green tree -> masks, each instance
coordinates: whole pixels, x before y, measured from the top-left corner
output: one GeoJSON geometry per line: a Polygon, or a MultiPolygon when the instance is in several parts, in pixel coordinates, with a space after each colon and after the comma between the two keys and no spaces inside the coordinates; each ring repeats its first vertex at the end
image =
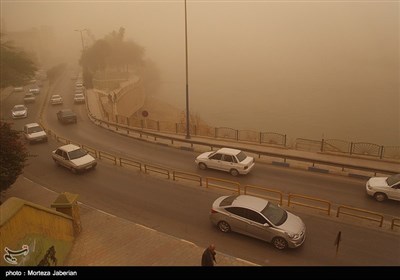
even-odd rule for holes
{"type": "Polygon", "coordinates": [[[21,173],[25,165],[25,162],[28,156],[24,143],[20,139],[19,132],[12,129],[10,123],[0,121],[0,147],[1,145],[0,154],[0,191],[3,191],[10,187],[16,180],[21,173]]]}
{"type": "Polygon", "coordinates": [[[28,80],[33,78],[37,69],[33,61],[28,54],[20,50],[15,47],[9,42],[3,42],[3,37],[0,33],[1,42],[0,57],[0,73],[1,71],[0,87],[3,88],[10,86],[17,86],[22,85],[28,80]]]}

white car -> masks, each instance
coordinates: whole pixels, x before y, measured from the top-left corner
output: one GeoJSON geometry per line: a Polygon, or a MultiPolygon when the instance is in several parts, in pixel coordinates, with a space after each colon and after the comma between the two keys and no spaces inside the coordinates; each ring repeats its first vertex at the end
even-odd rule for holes
{"type": "Polygon", "coordinates": [[[24,87],[14,87],[13,91],[16,92],[23,92],[24,91],[24,87]]]}
{"type": "Polygon", "coordinates": [[[377,201],[381,202],[387,199],[390,199],[400,201],[400,174],[396,174],[388,177],[373,177],[368,180],[366,184],[366,190],[367,194],[374,197],[377,201]]]}
{"type": "Polygon", "coordinates": [[[25,105],[15,105],[12,109],[12,118],[15,119],[21,118],[25,118],[27,117],[28,109],[25,105]]]}
{"type": "Polygon", "coordinates": [[[63,100],[61,96],[59,95],[52,95],[50,99],[50,104],[54,105],[63,104],[63,100]]]}
{"type": "Polygon", "coordinates": [[[52,152],[52,157],[55,163],[59,165],[63,166],[69,169],[74,173],[96,168],[97,163],[96,159],[92,156],[85,150],[78,146],[72,144],[68,144],[58,148],[52,152]]]}
{"type": "Polygon", "coordinates": [[[222,148],[216,151],[207,152],[203,153],[197,157],[195,161],[199,168],[204,170],[208,168],[220,170],[228,172],[232,175],[236,176],[240,174],[248,174],[253,168],[255,164],[255,159],[252,157],[246,155],[243,151],[235,149],[227,148],[222,148]]]}
{"type": "Polygon", "coordinates": [[[74,103],[85,103],[85,98],[83,94],[75,94],[74,97],[74,103]]]}
{"type": "Polygon", "coordinates": [[[37,95],[40,93],[40,89],[38,88],[30,88],[29,91],[31,93],[37,95]]]}
{"type": "Polygon", "coordinates": [[[30,143],[37,142],[47,142],[48,140],[46,132],[43,129],[38,123],[30,123],[24,125],[24,131],[23,131],[25,139],[30,143]]]}

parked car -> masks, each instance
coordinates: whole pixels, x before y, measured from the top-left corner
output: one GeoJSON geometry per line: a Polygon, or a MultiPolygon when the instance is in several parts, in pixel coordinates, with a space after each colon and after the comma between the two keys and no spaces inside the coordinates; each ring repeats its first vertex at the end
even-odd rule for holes
{"type": "Polygon", "coordinates": [[[13,119],[22,118],[26,118],[28,113],[28,108],[24,105],[15,105],[12,109],[12,117],[13,119]]]}
{"type": "Polygon", "coordinates": [[[217,226],[219,230],[225,233],[232,231],[246,235],[269,242],[277,249],[282,250],[288,247],[295,248],[300,246],[304,243],[306,236],[306,227],[302,220],[297,216],[285,210],[279,206],[259,197],[247,195],[234,195],[230,196],[224,196],[220,197],[214,201],[210,214],[210,221],[217,226]]]}
{"type": "Polygon", "coordinates": [[[36,98],[35,99],[35,95],[32,93],[26,93],[24,99],[24,103],[34,103],[36,98]]]}
{"type": "Polygon", "coordinates": [[[231,175],[236,176],[240,174],[248,174],[253,168],[255,164],[255,159],[252,157],[246,155],[243,151],[235,149],[227,148],[222,148],[216,151],[212,151],[203,153],[197,157],[195,161],[199,168],[204,170],[208,168],[220,170],[229,172],[231,175]]]}
{"type": "Polygon", "coordinates": [[[83,94],[75,94],[74,97],[74,103],[85,103],[85,98],[83,94]]]}
{"type": "Polygon", "coordinates": [[[400,174],[396,174],[388,177],[373,177],[368,180],[366,184],[366,190],[367,194],[373,197],[380,202],[384,201],[388,199],[400,201],[400,174]]]}
{"type": "Polygon", "coordinates": [[[67,124],[68,123],[77,123],[77,116],[75,112],[74,112],[70,109],[63,109],[57,112],[57,117],[60,122],[63,123],[67,124]]]}
{"type": "Polygon", "coordinates": [[[59,95],[52,95],[50,99],[50,104],[55,105],[63,104],[63,100],[61,96],[59,95]]]}
{"type": "Polygon", "coordinates": [[[37,142],[47,142],[48,140],[47,134],[46,133],[41,126],[37,123],[29,123],[24,125],[24,129],[23,131],[25,139],[30,143],[37,142]]]}
{"type": "Polygon", "coordinates": [[[87,170],[96,168],[97,163],[96,159],[92,156],[85,150],[78,146],[72,144],[68,144],[58,148],[52,152],[52,157],[55,163],[59,165],[63,166],[69,169],[74,173],[81,172],[87,170]]]}

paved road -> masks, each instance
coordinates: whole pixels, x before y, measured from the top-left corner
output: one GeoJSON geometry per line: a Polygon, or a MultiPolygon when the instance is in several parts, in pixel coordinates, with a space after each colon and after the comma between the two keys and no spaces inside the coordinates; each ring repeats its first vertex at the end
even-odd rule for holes
{"type": "MultiPolygon", "coordinates": [[[[25,171],[25,176],[32,180],[57,191],[68,191],[80,194],[83,202],[123,218],[190,241],[205,247],[211,240],[215,240],[221,250],[233,255],[259,264],[292,265],[322,265],[337,264],[338,260],[331,254],[333,240],[338,230],[343,229],[350,242],[343,248],[348,248],[348,254],[339,261],[340,264],[380,265],[391,264],[398,265],[398,236],[362,227],[340,223],[306,214],[301,214],[308,227],[309,235],[304,246],[298,250],[285,252],[277,252],[270,246],[262,242],[234,234],[226,236],[220,233],[210,225],[207,216],[211,203],[221,193],[159,179],[101,162],[97,171],[73,177],[67,170],[56,168],[48,155],[58,144],[51,141],[47,144],[31,145],[30,150],[34,155],[25,171]],[[377,244],[373,251],[369,250],[369,243],[377,244]],[[370,254],[383,255],[378,261],[370,254]]],[[[79,116],[78,125],[62,126],[55,120],[54,107],[46,107],[46,121],[53,130],[78,142],[120,155],[127,155],[147,162],[151,162],[190,172],[198,172],[203,176],[211,176],[232,179],[228,174],[212,171],[198,171],[193,162],[195,153],[137,141],[96,127],[88,120],[83,106],[76,107],[79,116]]],[[[338,202],[345,200],[357,207],[367,206],[382,212],[392,213],[397,211],[398,203],[388,203],[380,204],[366,197],[364,191],[364,182],[361,180],[331,175],[316,174],[294,169],[287,169],[259,163],[251,176],[238,178],[239,182],[279,188],[285,191],[310,194],[316,193],[338,202]]],[[[65,78],[54,91],[62,93],[68,101],[68,85],[72,87],[72,82],[65,78]]],[[[74,106],[66,102],[65,106],[74,106]]]]}
{"type": "Polygon", "coordinates": [[[226,192],[204,188],[183,182],[175,183],[169,180],[112,165],[107,161],[100,161],[96,170],[80,175],[74,175],[67,170],[56,166],[44,151],[58,146],[52,139],[48,144],[38,144],[30,147],[32,153],[39,156],[30,159],[29,164],[25,169],[24,176],[31,180],[57,192],[66,191],[79,194],[82,202],[88,205],[132,222],[137,223],[178,238],[183,239],[203,247],[212,242],[216,243],[221,252],[261,265],[399,265],[400,240],[398,234],[363,226],[362,224],[334,218],[328,219],[323,216],[316,216],[306,212],[293,211],[302,217],[307,226],[307,240],[301,248],[280,252],[267,243],[235,234],[223,234],[210,224],[208,215],[212,202],[219,196],[226,192]],[[341,250],[345,254],[339,259],[335,258],[335,252],[333,244],[338,231],[342,231],[343,240],[341,250]]]}

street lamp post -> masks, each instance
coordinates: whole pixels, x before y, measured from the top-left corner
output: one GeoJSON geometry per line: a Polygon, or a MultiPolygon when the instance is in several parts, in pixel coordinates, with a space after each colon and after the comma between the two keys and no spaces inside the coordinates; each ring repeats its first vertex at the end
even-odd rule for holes
{"type": "Polygon", "coordinates": [[[188,57],[187,38],[187,23],[186,0],[184,1],[185,5],[185,44],[186,64],[186,139],[190,139],[190,125],[189,120],[190,122],[189,107],[189,95],[188,76],[188,57]]]}
{"type": "Polygon", "coordinates": [[[81,32],[80,33],[81,37],[82,49],[82,53],[84,50],[84,43],[83,36],[82,32],[85,31],[87,31],[87,29],[85,29],[79,30],[77,29],[73,31],[81,32]]]}

